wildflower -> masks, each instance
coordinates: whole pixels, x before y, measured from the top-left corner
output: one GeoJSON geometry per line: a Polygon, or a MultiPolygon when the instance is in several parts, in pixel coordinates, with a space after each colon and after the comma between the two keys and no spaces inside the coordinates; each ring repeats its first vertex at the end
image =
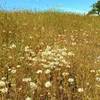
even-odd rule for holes
{"type": "Polygon", "coordinates": [[[52,86],[51,82],[49,81],[48,80],[45,84],[45,87],[48,88],[52,86]]]}
{"type": "Polygon", "coordinates": [[[13,42],[13,44],[11,44],[9,48],[11,49],[16,48],[16,46],[13,42]]]}
{"type": "Polygon", "coordinates": [[[76,44],[76,42],[72,42],[72,45],[75,46],[76,44]]]}
{"type": "Polygon", "coordinates": [[[64,29],[64,33],[65,32],[68,30],[64,29]]]}
{"type": "Polygon", "coordinates": [[[12,83],[11,85],[12,87],[16,87],[16,84],[12,83]]]}
{"type": "Polygon", "coordinates": [[[26,46],[25,48],[25,52],[28,52],[29,50],[29,46],[26,46]]]}
{"type": "Polygon", "coordinates": [[[45,59],[41,59],[42,62],[46,62],[48,60],[45,59]]]}
{"type": "Polygon", "coordinates": [[[87,87],[90,83],[88,82],[86,83],[87,87]]]}
{"type": "Polygon", "coordinates": [[[4,81],[0,80],[0,87],[4,87],[6,85],[4,81]]]}
{"type": "Polygon", "coordinates": [[[22,56],[21,55],[20,60],[23,60],[25,58],[22,56]]]}
{"type": "Polygon", "coordinates": [[[62,53],[63,56],[67,55],[67,54],[64,50],[62,53]]]}
{"type": "Polygon", "coordinates": [[[12,31],[9,31],[9,33],[12,33],[12,31]]]}
{"type": "Polygon", "coordinates": [[[44,68],[49,68],[51,66],[44,64],[43,65],[44,68]]]}
{"type": "Polygon", "coordinates": [[[31,39],[34,37],[30,36],[28,37],[31,39]]]}
{"type": "Polygon", "coordinates": [[[46,71],[45,69],[45,74],[49,74],[51,72],[48,68],[46,71]]]}
{"type": "Polygon", "coordinates": [[[91,73],[95,73],[95,70],[90,70],[91,73]]]}
{"type": "Polygon", "coordinates": [[[66,68],[71,68],[71,66],[70,65],[66,65],[66,68]]]}
{"type": "Polygon", "coordinates": [[[36,56],[35,58],[32,58],[32,61],[36,62],[37,60],[36,56]]]}
{"type": "Polygon", "coordinates": [[[59,65],[59,61],[57,61],[53,63],[56,65],[59,65]]]}
{"type": "Polygon", "coordinates": [[[51,69],[55,69],[57,67],[55,66],[50,66],[51,69]]]}
{"type": "Polygon", "coordinates": [[[73,83],[74,81],[74,79],[73,78],[70,78],[69,77],[68,82],[73,83]]]}
{"type": "Polygon", "coordinates": [[[64,59],[63,58],[62,63],[67,64],[67,61],[64,59]]]}
{"type": "Polygon", "coordinates": [[[80,93],[84,91],[84,89],[82,88],[78,88],[78,92],[80,92],[80,93]]]}
{"type": "Polygon", "coordinates": [[[69,75],[69,73],[67,72],[63,72],[62,75],[65,76],[69,75]]]}
{"type": "Polygon", "coordinates": [[[8,71],[11,71],[11,68],[8,68],[8,71]]]}
{"type": "Polygon", "coordinates": [[[7,58],[11,59],[14,57],[10,56],[7,58]]]}
{"type": "Polygon", "coordinates": [[[98,56],[97,59],[100,60],[100,56],[98,56]]]}
{"type": "Polygon", "coordinates": [[[35,73],[39,74],[42,74],[42,70],[39,70],[35,73]]]}
{"type": "Polygon", "coordinates": [[[63,88],[63,86],[59,86],[59,89],[62,90],[63,88]]]}
{"type": "Polygon", "coordinates": [[[20,65],[15,66],[18,68],[19,68],[22,66],[20,65]]]}
{"type": "Polygon", "coordinates": [[[61,59],[63,59],[63,56],[58,57],[61,59]]]}
{"type": "Polygon", "coordinates": [[[30,82],[31,80],[30,76],[29,78],[23,78],[22,81],[25,82],[30,82]]]}
{"type": "Polygon", "coordinates": [[[33,89],[37,89],[37,86],[34,82],[30,82],[30,88],[33,89]]]}
{"type": "Polygon", "coordinates": [[[6,80],[6,77],[2,77],[1,80],[6,80]]]}
{"type": "Polygon", "coordinates": [[[26,97],[26,99],[24,100],[32,100],[31,97],[26,97]]]}
{"type": "Polygon", "coordinates": [[[13,74],[17,73],[16,72],[16,69],[12,69],[11,72],[13,74]]]}
{"type": "Polygon", "coordinates": [[[74,56],[75,54],[71,51],[72,52],[68,52],[68,56],[74,56]]]}
{"type": "Polygon", "coordinates": [[[100,77],[96,77],[96,81],[100,82],[100,77]]]}
{"type": "Polygon", "coordinates": [[[46,29],[42,26],[41,29],[44,30],[46,29]]]}
{"type": "Polygon", "coordinates": [[[35,56],[36,55],[35,52],[31,51],[32,56],[35,56]]]}
{"type": "Polygon", "coordinates": [[[34,59],[31,57],[26,58],[30,61],[32,61],[34,59]]]}
{"type": "Polygon", "coordinates": [[[44,52],[42,52],[42,57],[44,57],[50,55],[51,55],[51,51],[44,50],[46,51],[44,52]]]}
{"type": "Polygon", "coordinates": [[[5,87],[5,88],[0,89],[0,92],[5,93],[9,92],[8,91],[8,88],[5,87]]]}
{"type": "Polygon", "coordinates": [[[51,47],[49,46],[47,46],[46,51],[52,50],[51,49],[51,47]]]}

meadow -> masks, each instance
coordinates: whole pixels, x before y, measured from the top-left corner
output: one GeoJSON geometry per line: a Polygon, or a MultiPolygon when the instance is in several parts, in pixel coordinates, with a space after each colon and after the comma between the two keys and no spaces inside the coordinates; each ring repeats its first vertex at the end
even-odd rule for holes
{"type": "Polygon", "coordinates": [[[29,12],[25,11],[21,12],[5,12],[1,11],[0,14],[0,100],[100,100],[100,16],[93,16],[81,15],[70,13],[64,13],[48,11],[49,12],[29,12]]]}

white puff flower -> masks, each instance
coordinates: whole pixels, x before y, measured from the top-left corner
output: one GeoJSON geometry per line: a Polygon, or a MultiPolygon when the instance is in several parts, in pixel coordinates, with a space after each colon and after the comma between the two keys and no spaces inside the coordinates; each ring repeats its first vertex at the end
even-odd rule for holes
{"type": "Polygon", "coordinates": [[[20,65],[15,66],[18,68],[19,68],[22,66],[20,65]]]}
{"type": "Polygon", "coordinates": [[[74,79],[73,78],[70,78],[69,77],[68,82],[73,83],[74,81],[74,79]]]}
{"type": "Polygon", "coordinates": [[[45,69],[45,74],[49,74],[51,72],[48,68],[46,71],[45,69]]]}
{"type": "Polygon", "coordinates": [[[31,80],[30,76],[29,78],[23,78],[22,81],[25,82],[30,82],[31,80]]]}
{"type": "Polygon", "coordinates": [[[37,86],[34,82],[30,82],[30,88],[33,89],[37,89],[37,86]]]}
{"type": "Polygon", "coordinates": [[[38,74],[42,74],[43,71],[41,70],[37,70],[36,74],[37,73],[38,74]]]}
{"type": "Polygon", "coordinates": [[[0,89],[0,92],[5,93],[9,92],[8,91],[8,88],[5,87],[5,88],[0,89]]]}
{"type": "Polygon", "coordinates": [[[64,59],[60,61],[62,61],[62,63],[67,64],[68,62],[64,59]]]}
{"type": "Polygon", "coordinates": [[[52,83],[49,81],[48,80],[45,84],[45,87],[48,88],[52,86],[52,83]]]}
{"type": "Polygon", "coordinates": [[[72,52],[68,52],[68,56],[74,56],[75,54],[71,51],[72,52]]]}
{"type": "Polygon", "coordinates": [[[31,39],[34,37],[30,36],[28,37],[31,39]]]}
{"type": "Polygon", "coordinates": [[[64,76],[68,76],[70,74],[67,72],[63,72],[62,75],[64,76]]]}
{"type": "Polygon", "coordinates": [[[62,53],[63,56],[66,56],[67,54],[64,50],[62,53]]]}
{"type": "Polygon", "coordinates": [[[94,70],[90,70],[91,73],[95,73],[97,71],[94,70]]]}
{"type": "Polygon", "coordinates": [[[80,93],[84,91],[84,89],[82,88],[78,88],[78,92],[80,92],[80,93]]]}
{"type": "Polygon", "coordinates": [[[12,31],[9,31],[9,33],[12,33],[12,31]]]}
{"type": "Polygon", "coordinates": [[[17,73],[16,72],[16,69],[12,69],[11,72],[13,74],[17,73]]]}
{"type": "Polygon", "coordinates": [[[26,52],[30,51],[30,47],[28,46],[25,47],[25,52],[26,52]]]}
{"type": "Polygon", "coordinates": [[[66,68],[70,68],[72,67],[68,64],[67,63],[66,68]]]}
{"type": "Polygon", "coordinates": [[[32,100],[31,97],[26,97],[26,99],[24,100],[32,100]]]}
{"type": "Polygon", "coordinates": [[[13,44],[11,44],[9,48],[11,49],[16,48],[16,46],[13,42],[13,44]]]}
{"type": "Polygon", "coordinates": [[[11,68],[8,68],[8,71],[11,71],[11,68]]]}
{"type": "Polygon", "coordinates": [[[75,46],[76,44],[76,42],[72,42],[72,45],[75,46]]]}
{"type": "Polygon", "coordinates": [[[2,77],[1,80],[6,80],[6,77],[2,77]]]}
{"type": "Polygon", "coordinates": [[[96,81],[100,82],[100,77],[96,77],[96,81]]]}
{"type": "Polygon", "coordinates": [[[8,56],[9,60],[10,59],[14,58],[12,56],[8,56]]]}
{"type": "Polygon", "coordinates": [[[0,80],[0,87],[4,87],[6,85],[4,81],[0,80]]]}

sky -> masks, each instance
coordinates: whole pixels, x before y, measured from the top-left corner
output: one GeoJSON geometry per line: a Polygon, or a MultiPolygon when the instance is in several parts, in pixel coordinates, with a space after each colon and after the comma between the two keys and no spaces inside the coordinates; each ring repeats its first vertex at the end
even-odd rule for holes
{"type": "Polygon", "coordinates": [[[91,5],[97,1],[95,0],[0,0],[0,8],[6,10],[12,11],[13,10],[31,10],[36,11],[34,10],[39,11],[48,10],[53,9],[62,11],[66,11],[70,12],[71,10],[71,12],[84,13],[88,12],[91,8],[91,5]]]}

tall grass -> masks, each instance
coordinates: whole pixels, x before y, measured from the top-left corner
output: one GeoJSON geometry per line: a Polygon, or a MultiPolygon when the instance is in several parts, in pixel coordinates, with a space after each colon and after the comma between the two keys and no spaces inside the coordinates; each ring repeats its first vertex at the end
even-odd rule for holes
{"type": "Polygon", "coordinates": [[[0,12],[0,100],[9,100],[7,99],[14,100],[99,100],[100,98],[100,17],[86,16],[75,14],[68,13],[50,12],[51,11],[45,12],[35,12],[35,13],[24,11],[26,12],[0,12]]]}

